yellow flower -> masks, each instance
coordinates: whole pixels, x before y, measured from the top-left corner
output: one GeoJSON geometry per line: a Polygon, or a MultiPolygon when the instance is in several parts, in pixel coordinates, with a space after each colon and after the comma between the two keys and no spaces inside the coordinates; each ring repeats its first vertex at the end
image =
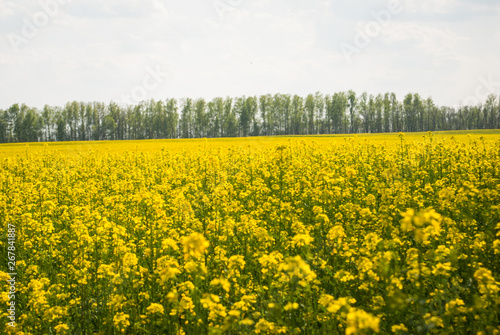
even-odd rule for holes
{"type": "Polygon", "coordinates": [[[179,264],[176,260],[171,258],[168,256],[165,256],[161,257],[156,261],[158,270],[160,275],[160,278],[161,282],[165,283],[170,279],[174,278],[177,275],[181,273],[181,271],[179,268],[179,264]]]}
{"type": "Polygon", "coordinates": [[[254,293],[249,295],[244,295],[242,296],[240,301],[234,303],[233,308],[241,311],[246,312],[252,309],[252,305],[256,303],[257,299],[257,297],[254,293]]]}
{"type": "Polygon", "coordinates": [[[313,239],[308,233],[304,234],[299,234],[295,235],[292,239],[292,245],[296,247],[300,247],[308,245],[310,245],[310,243],[314,241],[314,237],[313,239]]]}
{"type": "Polygon", "coordinates": [[[183,295],[179,303],[179,312],[183,312],[186,311],[192,314],[193,315],[195,315],[194,309],[195,307],[192,298],[185,295],[183,295]]]}
{"type": "Polygon", "coordinates": [[[162,246],[163,250],[167,250],[170,249],[174,250],[178,250],[179,248],[175,240],[174,240],[170,238],[167,238],[162,241],[162,246]]]}
{"type": "Polygon", "coordinates": [[[442,275],[447,276],[452,269],[451,264],[451,262],[448,262],[444,263],[437,263],[433,270],[432,271],[433,275],[442,275]]]}
{"type": "Polygon", "coordinates": [[[197,258],[203,255],[208,247],[209,243],[203,235],[198,233],[192,233],[191,235],[182,237],[181,239],[185,256],[186,259],[190,256],[197,258]]]}
{"type": "Polygon", "coordinates": [[[397,325],[393,325],[391,328],[391,330],[392,332],[397,334],[402,333],[407,333],[408,331],[407,327],[403,324],[399,324],[397,325]]]}
{"type": "Polygon", "coordinates": [[[133,253],[126,253],[123,258],[123,265],[125,270],[126,268],[126,271],[129,271],[130,269],[138,264],[138,260],[137,256],[133,253]]]}
{"type": "Polygon", "coordinates": [[[219,285],[227,292],[229,292],[231,287],[231,285],[229,281],[227,279],[223,278],[215,278],[217,279],[213,279],[210,283],[210,285],[216,286],[219,285]]]}
{"type": "Polygon", "coordinates": [[[298,283],[302,286],[305,287],[310,283],[317,277],[315,273],[314,274],[309,265],[298,255],[294,257],[288,257],[284,262],[279,265],[279,269],[283,271],[281,276],[279,280],[281,282],[291,282],[294,278],[298,279],[298,283]]]}
{"type": "MultiPolygon", "coordinates": [[[[225,318],[228,314],[225,307],[219,303],[220,301],[219,297],[215,295],[209,294],[204,294],[204,297],[200,301],[204,308],[209,310],[209,321],[216,321],[220,319],[225,318]]],[[[230,315],[234,316],[235,312],[230,310],[230,315]]]]}
{"type": "Polygon", "coordinates": [[[341,308],[345,307],[349,307],[349,304],[353,304],[357,301],[353,298],[346,298],[342,297],[338,299],[334,299],[334,297],[330,295],[326,294],[325,294],[319,299],[318,303],[324,307],[330,313],[334,314],[338,312],[341,308]]]}
{"type": "Polygon", "coordinates": [[[263,318],[259,320],[255,326],[255,333],[259,334],[263,332],[273,332],[273,331],[276,327],[274,323],[268,321],[263,318]]]}
{"type": "Polygon", "coordinates": [[[347,316],[347,322],[346,335],[357,334],[361,334],[365,331],[371,330],[375,332],[379,332],[379,327],[380,319],[377,317],[360,309],[352,308],[347,316]]]}
{"type": "Polygon", "coordinates": [[[184,266],[184,270],[185,268],[188,273],[194,273],[198,271],[198,263],[193,261],[188,261],[184,266]]]}
{"type": "Polygon", "coordinates": [[[126,297],[122,295],[118,294],[112,294],[107,304],[116,310],[118,310],[121,308],[122,308],[124,301],[126,301],[126,297]]]}
{"type": "Polygon", "coordinates": [[[416,241],[424,244],[428,244],[429,238],[439,236],[441,233],[441,226],[442,216],[436,212],[432,209],[421,211],[417,213],[412,209],[408,209],[406,212],[402,213],[403,219],[401,222],[401,230],[404,232],[413,232],[416,241]]]}
{"type": "Polygon", "coordinates": [[[299,308],[299,304],[295,302],[293,303],[290,302],[288,303],[284,306],[284,310],[286,311],[298,309],[299,308]]]}
{"type": "Polygon", "coordinates": [[[115,326],[117,330],[123,333],[123,331],[124,333],[127,327],[130,326],[129,315],[121,312],[119,312],[113,317],[113,321],[115,326]]]}
{"type": "Polygon", "coordinates": [[[243,270],[246,263],[244,260],[244,256],[240,255],[234,255],[230,257],[228,263],[229,263],[229,267],[233,269],[243,270]]]}
{"type": "Polygon", "coordinates": [[[494,254],[500,254],[500,240],[496,239],[498,240],[494,240],[493,244],[494,254]]]}
{"type": "Polygon", "coordinates": [[[247,319],[244,319],[240,321],[239,320],[239,324],[246,326],[252,326],[254,323],[255,322],[250,319],[246,318],[247,319]]]}
{"type": "Polygon", "coordinates": [[[147,306],[147,313],[150,314],[163,314],[164,312],[164,307],[160,304],[156,303],[152,303],[148,308],[147,306]]]}
{"type": "Polygon", "coordinates": [[[495,296],[500,290],[498,284],[493,276],[491,271],[485,268],[480,268],[474,273],[474,277],[478,283],[480,294],[488,294],[491,296],[495,296]]]}
{"type": "Polygon", "coordinates": [[[57,334],[62,334],[67,333],[65,332],[69,330],[69,328],[67,324],[60,324],[54,327],[54,330],[55,328],[57,334]]]}
{"type": "Polygon", "coordinates": [[[427,325],[431,325],[434,327],[444,327],[443,321],[440,317],[429,314],[431,313],[427,313],[424,315],[424,319],[427,325]]]}
{"type": "Polygon", "coordinates": [[[468,312],[468,308],[465,307],[465,302],[461,299],[454,299],[446,304],[445,308],[446,312],[446,316],[447,315],[463,314],[468,312]]]}
{"type": "Polygon", "coordinates": [[[340,225],[336,225],[330,229],[328,234],[328,238],[330,241],[334,241],[340,244],[342,241],[346,236],[344,228],[340,225]]]}

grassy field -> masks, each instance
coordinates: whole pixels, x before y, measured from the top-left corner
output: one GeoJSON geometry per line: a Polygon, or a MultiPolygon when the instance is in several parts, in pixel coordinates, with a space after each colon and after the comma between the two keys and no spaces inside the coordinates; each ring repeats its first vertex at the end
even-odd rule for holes
{"type": "Polygon", "coordinates": [[[500,131],[473,131],[469,132],[278,137],[219,139],[0,144],[0,223],[5,234],[0,241],[0,334],[437,334],[500,334],[500,131]]]}

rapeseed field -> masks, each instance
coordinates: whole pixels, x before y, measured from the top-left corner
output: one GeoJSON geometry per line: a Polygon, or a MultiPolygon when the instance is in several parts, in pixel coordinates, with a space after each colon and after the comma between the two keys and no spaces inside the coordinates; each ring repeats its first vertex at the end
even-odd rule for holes
{"type": "Polygon", "coordinates": [[[479,134],[395,134],[341,137],[307,137],[166,141],[148,141],[0,146],[0,217],[4,235],[0,241],[1,334],[455,334],[500,334],[500,133],[479,134]],[[15,252],[15,327],[9,326],[10,274],[8,251],[15,252]]]}

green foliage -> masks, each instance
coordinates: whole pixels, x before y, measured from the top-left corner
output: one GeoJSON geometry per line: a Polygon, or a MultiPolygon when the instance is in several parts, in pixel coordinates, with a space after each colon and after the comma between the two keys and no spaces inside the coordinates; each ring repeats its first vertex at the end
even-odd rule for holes
{"type": "Polygon", "coordinates": [[[121,106],[113,102],[107,105],[100,103],[71,102],[62,107],[45,106],[42,110],[17,104],[4,111],[0,109],[0,143],[48,141],[123,140],[146,139],[222,137],[331,134],[440,131],[482,129],[500,129],[500,98],[491,94],[484,105],[454,108],[436,106],[431,98],[423,99],[417,94],[408,93],[400,103],[394,93],[369,95],[365,92],[358,96],[352,91],[324,95],[319,92],[302,97],[298,95],[282,94],[229,98],[216,97],[210,101],[187,98],[179,102],[173,98],[162,101],[144,101],[132,106],[121,106]]]}

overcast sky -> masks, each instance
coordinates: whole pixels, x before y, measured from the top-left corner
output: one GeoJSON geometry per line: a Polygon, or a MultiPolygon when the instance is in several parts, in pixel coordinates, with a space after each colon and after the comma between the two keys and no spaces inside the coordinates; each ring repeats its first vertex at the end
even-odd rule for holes
{"type": "Polygon", "coordinates": [[[350,90],[375,94],[395,91],[400,101],[407,92],[419,93],[424,98],[431,96],[438,105],[456,105],[465,101],[475,102],[484,99],[488,93],[500,94],[500,0],[400,0],[385,1],[371,0],[242,0],[145,0],[141,1],[121,0],[0,0],[0,108],[6,108],[16,102],[39,108],[46,104],[61,106],[70,100],[133,103],[142,98],[149,99],[215,97],[285,93],[304,95],[318,91],[326,94],[350,90]]]}

